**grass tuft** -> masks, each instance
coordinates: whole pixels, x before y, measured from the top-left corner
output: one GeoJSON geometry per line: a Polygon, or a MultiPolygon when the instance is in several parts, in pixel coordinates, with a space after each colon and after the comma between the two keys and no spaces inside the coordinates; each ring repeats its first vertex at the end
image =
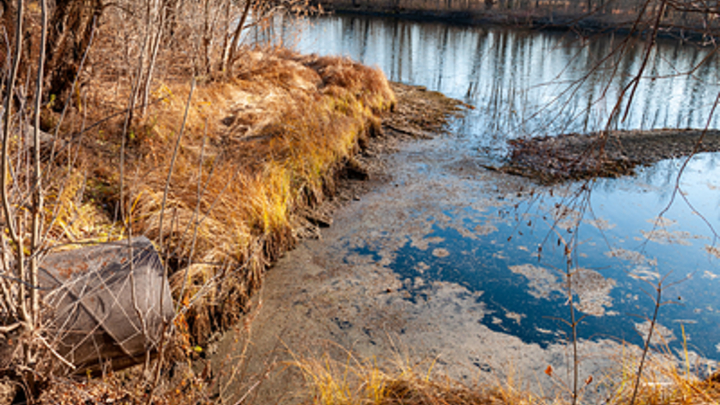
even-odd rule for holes
{"type": "MultiPolygon", "coordinates": [[[[396,362],[389,366],[375,358],[362,360],[347,351],[344,360],[335,360],[327,353],[320,356],[306,358],[295,356],[292,365],[301,371],[307,386],[304,404],[321,405],[339,405],[362,404],[385,405],[564,405],[572,403],[569,393],[565,388],[555,393],[540,393],[523,388],[523,382],[510,372],[505,380],[484,384],[478,387],[469,387],[448,377],[442,377],[432,373],[434,367],[420,365],[408,366],[406,362],[396,362]]],[[[686,363],[666,354],[652,355],[642,379],[635,405],[680,405],[720,403],[720,378],[711,377],[703,381],[685,367],[686,363]]],[[[605,404],[628,405],[632,403],[634,376],[637,371],[637,352],[619,359],[619,368],[603,378],[602,384],[607,388],[603,397],[595,399],[605,404]]],[[[593,403],[581,399],[578,403],[593,403]]]]}

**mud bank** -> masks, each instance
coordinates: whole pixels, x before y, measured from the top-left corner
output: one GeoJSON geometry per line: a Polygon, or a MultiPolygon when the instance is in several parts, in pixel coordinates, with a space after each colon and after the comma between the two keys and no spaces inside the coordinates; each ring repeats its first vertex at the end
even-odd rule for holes
{"type": "Polygon", "coordinates": [[[615,131],[604,134],[566,134],[558,136],[515,140],[510,141],[511,152],[507,162],[500,168],[489,168],[534,179],[542,183],[550,184],[562,181],[584,179],[595,177],[615,177],[632,174],[638,165],[648,166],[661,160],[685,157],[696,153],[720,151],[720,131],[691,129],[681,130],[662,129],[645,131],[615,131]]]}
{"type": "MultiPolygon", "coordinates": [[[[452,117],[461,115],[463,110],[472,107],[458,100],[452,99],[436,91],[429,91],[424,87],[391,82],[391,87],[397,98],[397,102],[393,109],[382,118],[382,132],[373,138],[362,141],[360,145],[361,150],[338,172],[342,180],[338,185],[338,190],[333,198],[306,215],[309,220],[324,227],[331,226],[333,213],[350,202],[359,199],[379,183],[389,179],[386,162],[387,156],[397,151],[402,143],[419,139],[430,139],[446,133],[447,124],[452,117]],[[311,220],[318,217],[325,218],[319,222],[311,220]]],[[[320,238],[319,227],[314,227],[309,235],[312,238],[320,238]]]]}

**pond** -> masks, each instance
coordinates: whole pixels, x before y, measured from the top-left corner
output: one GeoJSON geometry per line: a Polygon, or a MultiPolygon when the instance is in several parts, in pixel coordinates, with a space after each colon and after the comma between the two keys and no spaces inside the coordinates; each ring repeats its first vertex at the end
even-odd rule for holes
{"type": "Polygon", "coordinates": [[[662,303],[653,342],[659,350],[688,351],[708,359],[720,360],[720,252],[716,232],[720,223],[720,172],[717,154],[699,154],[690,159],[667,160],[637,170],[636,176],[549,187],[483,169],[483,165],[501,163],[507,152],[507,139],[574,132],[587,133],[605,128],[628,129],[720,127],[720,122],[711,113],[720,88],[720,58],[708,49],[672,40],[659,40],[625,117],[609,120],[610,113],[640,67],[646,44],[643,40],[609,35],[585,38],[569,33],[528,31],[494,27],[473,27],[362,16],[330,16],[312,19],[299,34],[288,34],[285,40],[301,52],[345,55],[383,70],[390,80],[425,86],[475,106],[453,122],[448,136],[411,145],[395,156],[391,183],[351,207],[354,224],[325,240],[344,266],[364,266],[369,263],[391,270],[398,282],[394,288],[409,305],[428,304],[438,285],[460,287],[465,305],[481,307],[469,318],[489,329],[546,348],[569,338],[570,305],[566,291],[568,271],[572,277],[579,338],[587,342],[606,340],[643,345],[659,285],[662,303]]]}

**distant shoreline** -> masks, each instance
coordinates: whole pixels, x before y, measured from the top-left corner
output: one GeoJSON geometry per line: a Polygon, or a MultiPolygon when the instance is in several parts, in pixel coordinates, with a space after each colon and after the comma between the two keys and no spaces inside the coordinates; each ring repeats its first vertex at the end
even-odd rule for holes
{"type": "MultiPolygon", "coordinates": [[[[399,18],[416,21],[436,21],[462,25],[477,26],[489,25],[506,26],[536,30],[557,31],[572,31],[582,35],[609,33],[628,35],[646,36],[652,34],[652,25],[646,22],[633,27],[636,16],[614,17],[596,13],[567,13],[544,10],[502,10],[484,9],[479,1],[440,0],[432,3],[434,8],[427,6],[427,1],[416,2],[395,0],[313,0],[314,5],[319,6],[325,11],[340,15],[357,15],[399,18]]],[[[712,45],[713,38],[720,38],[720,24],[713,22],[705,28],[699,23],[692,21],[686,25],[680,25],[675,21],[663,19],[657,37],[675,39],[707,45],[712,45]]]]}

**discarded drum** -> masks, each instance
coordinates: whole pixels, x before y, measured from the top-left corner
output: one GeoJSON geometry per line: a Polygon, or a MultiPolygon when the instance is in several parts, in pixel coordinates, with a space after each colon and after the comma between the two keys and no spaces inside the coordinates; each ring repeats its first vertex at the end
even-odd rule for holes
{"type": "Polygon", "coordinates": [[[57,352],[76,367],[75,374],[106,369],[118,370],[146,361],[146,355],[157,351],[165,324],[173,319],[174,311],[170,290],[160,257],[150,241],[143,236],[127,241],[122,241],[51,254],[41,261],[39,280],[45,303],[53,310],[48,327],[49,335],[57,352]]]}

